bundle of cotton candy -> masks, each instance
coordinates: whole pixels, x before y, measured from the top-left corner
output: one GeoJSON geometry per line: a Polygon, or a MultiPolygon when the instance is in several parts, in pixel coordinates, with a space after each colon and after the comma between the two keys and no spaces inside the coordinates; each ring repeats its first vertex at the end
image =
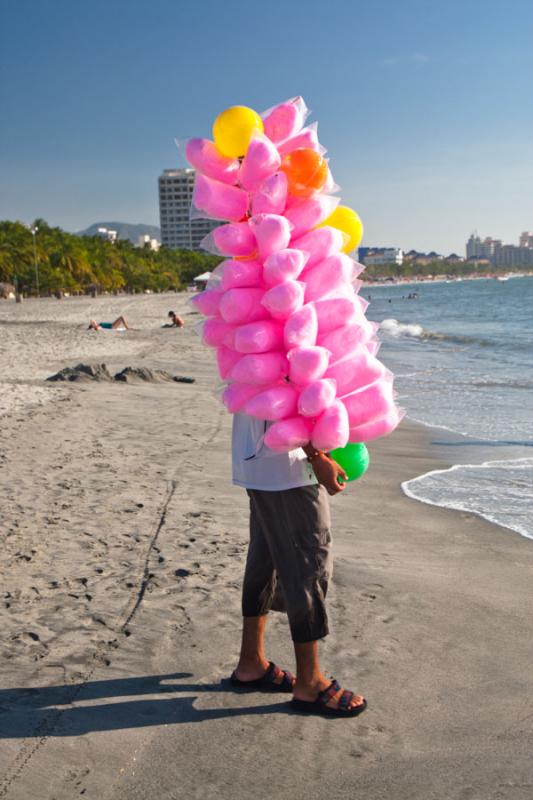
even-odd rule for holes
{"type": "Polygon", "coordinates": [[[357,294],[362,283],[356,279],[363,267],[347,255],[359,245],[363,228],[357,213],[339,204],[334,183],[314,125],[306,126],[307,110],[302,98],[294,98],[259,115],[247,107],[235,106],[220,114],[213,127],[214,140],[190,139],[185,154],[197,172],[191,218],[204,217],[225,221],[202,242],[203,248],[227,258],[213,272],[207,290],[193,298],[194,307],[207,318],[203,326],[203,343],[216,348],[219,373],[226,384],[222,399],[230,413],[242,412],[271,422],[265,436],[265,444],[275,451],[287,451],[310,442],[318,449],[329,450],[345,446],[349,442],[365,442],[393,431],[404,414],[395,404],[391,374],[377,358],[376,325],[366,319],[367,302],[357,294]]]}

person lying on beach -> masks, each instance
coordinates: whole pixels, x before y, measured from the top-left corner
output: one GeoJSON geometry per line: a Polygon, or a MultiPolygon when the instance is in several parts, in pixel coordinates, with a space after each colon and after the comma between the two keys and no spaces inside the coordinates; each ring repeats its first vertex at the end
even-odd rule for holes
{"type": "Polygon", "coordinates": [[[94,319],[89,322],[88,330],[109,330],[124,329],[129,330],[130,328],[124,316],[121,315],[116,319],[112,322],[101,322],[97,323],[94,319]]]}
{"type": "Polygon", "coordinates": [[[162,327],[175,327],[180,328],[184,326],[185,324],[184,320],[177,314],[173,311],[169,311],[168,316],[172,321],[162,327]]]}
{"type": "Polygon", "coordinates": [[[347,474],[328,454],[315,448],[310,444],[287,453],[275,453],[263,444],[268,423],[238,412],[233,418],[232,457],[233,465],[233,483],[246,489],[250,504],[250,537],[242,591],[242,644],[238,664],[230,679],[231,684],[242,689],[289,692],[293,694],[292,706],[299,711],[319,715],[351,717],[363,712],[367,705],[364,697],[344,689],[333,679],[326,678],[319,665],[318,641],[329,633],[325,600],[332,569],[329,496],[345,490],[347,474]],[[295,652],[297,671],[295,676],[266,659],[263,640],[269,611],[287,612],[295,652]]]}

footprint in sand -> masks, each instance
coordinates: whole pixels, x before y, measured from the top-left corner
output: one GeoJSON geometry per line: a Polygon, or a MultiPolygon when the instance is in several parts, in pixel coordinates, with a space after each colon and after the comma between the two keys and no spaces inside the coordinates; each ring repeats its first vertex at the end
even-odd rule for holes
{"type": "Polygon", "coordinates": [[[175,570],[175,576],[179,578],[183,578],[187,577],[192,574],[190,570],[182,568],[175,570]]]}

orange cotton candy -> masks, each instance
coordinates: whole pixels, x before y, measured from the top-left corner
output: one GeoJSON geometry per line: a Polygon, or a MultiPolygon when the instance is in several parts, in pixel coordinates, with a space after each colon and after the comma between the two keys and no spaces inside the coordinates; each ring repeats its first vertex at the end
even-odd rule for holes
{"type": "Polygon", "coordinates": [[[287,175],[289,194],[306,199],[322,189],[327,179],[328,171],[327,162],[318,152],[309,148],[299,148],[284,156],[280,169],[287,175]]]}

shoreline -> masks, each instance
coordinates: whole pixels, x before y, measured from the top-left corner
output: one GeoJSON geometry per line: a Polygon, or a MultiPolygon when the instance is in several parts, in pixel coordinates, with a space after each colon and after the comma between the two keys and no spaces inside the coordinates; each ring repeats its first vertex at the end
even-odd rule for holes
{"type": "Polygon", "coordinates": [[[504,272],[481,275],[475,273],[457,277],[451,275],[447,277],[442,276],[434,278],[413,276],[407,279],[395,279],[391,280],[384,278],[380,280],[368,281],[363,280],[363,284],[362,288],[370,287],[374,288],[383,287],[408,285],[450,283],[467,281],[496,280],[502,280],[528,278],[533,277],[533,272],[529,273],[507,273],[504,272]]]}
{"type": "MultiPolygon", "coordinates": [[[[474,514],[487,522],[531,541],[533,537],[533,531],[527,531],[491,517],[489,512],[477,509],[471,505],[463,507],[457,499],[450,494],[440,502],[417,493],[412,487],[435,475],[443,475],[464,470],[481,470],[487,468],[509,469],[523,462],[528,462],[527,466],[533,466],[533,456],[523,455],[526,446],[493,440],[484,439],[442,426],[434,425],[406,416],[410,423],[427,430],[431,441],[430,446],[438,456],[443,459],[444,465],[402,482],[401,487],[405,495],[411,499],[430,506],[474,514]],[[450,457],[450,448],[465,444],[473,448],[473,454],[462,459],[450,457]],[[500,446],[503,451],[499,458],[488,457],[495,454],[490,452],[494,446],[500,446]],[[440,431],[440,438],[435,440],[440,431]]],[[[517,527],[521,523],[514,522],[517,527]]]]}

